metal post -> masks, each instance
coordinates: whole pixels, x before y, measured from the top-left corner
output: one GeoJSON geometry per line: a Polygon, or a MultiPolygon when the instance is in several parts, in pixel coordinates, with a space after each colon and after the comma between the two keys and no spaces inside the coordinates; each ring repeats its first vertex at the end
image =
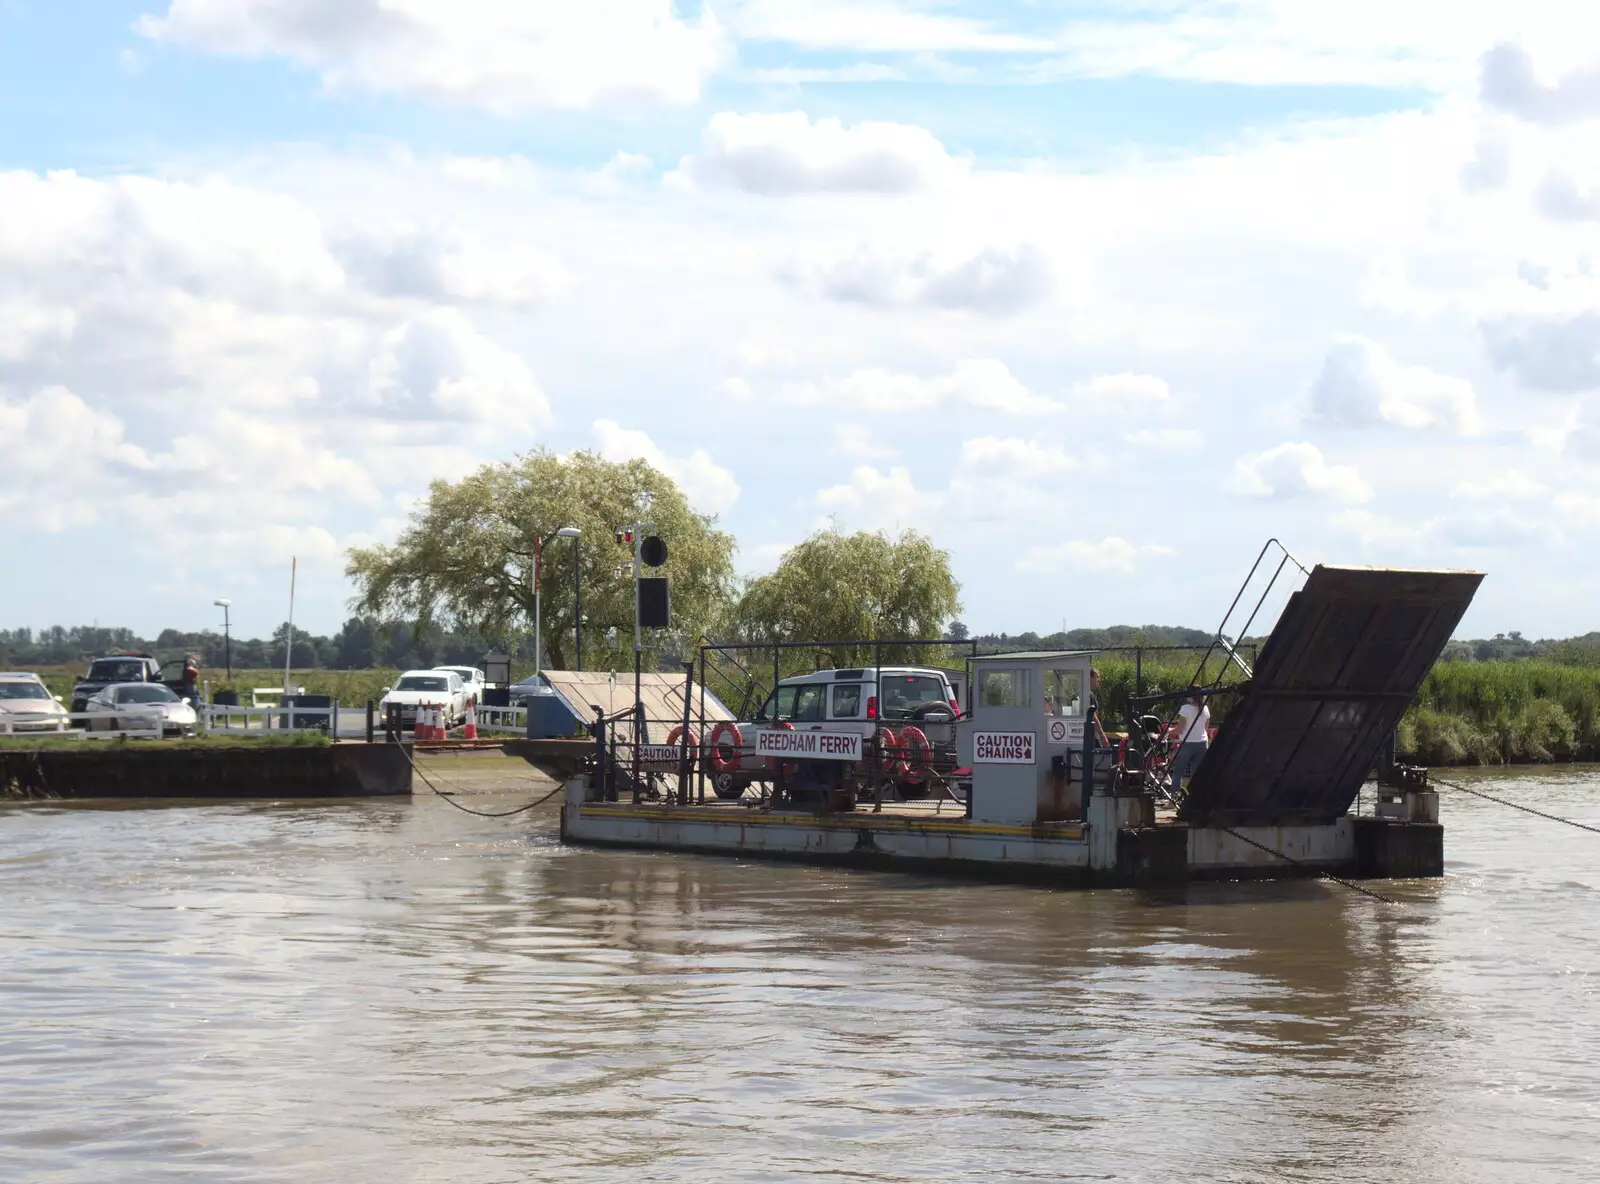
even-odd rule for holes
{"type": "Polygon", "coordinates": [[[697,770],[697,803],[704,804],[705,799],[705,768],[707,756],[706,744],[707,736],[705,713],[705,694],[706,660],[705,650],[702,646],[699,657],[700,665],[700,691],[697,733],[701,748],[696,762],[697,770]]]}
{"type": "Polygon", "coordinates": [[[581,576],[580,555],[581,539],[574,537],[573,542],[575,604],[574,611],[575,655],[575,669],[581,672],[583,668],[581,645],[581,576]]]}
{"type": "Polygon", "coordinates": [[[692,697],[694,685],[694,664],[692,660],[684,664],[685,675],[684,702],[680,743],[680,771],[678,801],[678,805],[687,805],[689,798],[688,790],[689,772],[689,751],[692,697]]]}
{"type": "Polygon", "coordinates": [[[542,587],[542,536],[535,534],[534,551],[533,588],[535,599],[535,675],[542,671],[542,603],[541,599],[542,587]]]}
{"type": "Polygon", "coordinates": [[[1085,721],[1083,748],[1083,775],[1081,797],[1081,820],[1086,824],[1090,817],[1090,799],[1093,793],[1096,746],[1095,725],[1098,717],[1090,712],[1085,721]]]}
{"type": "Polygon", "coordinates": [[[1143,646],[1135,646],[1136,673],[1136,680],[1135,693],[1136,697],[1141,697],[1144,693],[1144,688],[1142,672],[1142,658],[1143,646]]]}
{"type": "Polygon", "coordinates": [[[872,782],[874,804],[873,813],[881,813],[883,802],[882,783],[880,777],[880,765],[882,721],[885,704],[884,688],[882,678],[881,641],[874,638],[874,665],[872,686],[878,701],[878,709],[874,717],[873,752],[869,767],[869,771],[872,782]]]}
{"type": "Polygon", "coordinates": [[[375,706],[373,701],[369,699],[366,703],[365,714],[365,731],[366,741],[369,745],[374,742],[374,722],[375,706]]]}

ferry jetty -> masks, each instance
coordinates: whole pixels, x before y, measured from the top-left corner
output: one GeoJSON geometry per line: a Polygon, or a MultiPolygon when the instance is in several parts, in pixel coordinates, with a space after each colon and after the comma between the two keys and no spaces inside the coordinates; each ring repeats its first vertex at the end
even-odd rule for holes
{"type": "MultiPolygon", "coordinates": [[[[1262,552],[1198,668],[1224,671],[1174,693],[1134,696],[1125,722],[1099,721],[1091,684],[1094,651],[969,654],[960,670],[873,662],[779,678],[781,645],[771,647],[770,690],[757,710],[733,710],[705,684],[738,646],[705,646],[681,676],[639,675],[633,702],[613,711],[572,675],[550,677],[572,720],[583,719],[588,737],[536,732],[506,747],[566,780],[559,830],[563,843],[769,859],[1082,887],[1170,884],[1194,880],[1328,876],[1356,879],[1440,876],[1443,872],[1443,830],[1426,771],[1394,764],[1393,731],[1472,600],[1483,573],[1325,566],[1304,570],[1273,541],[1262,552]],[[1203,703],[1227,696],[1228,711],[1186,785],[1171,778],[1173,722],[1180,701],[1203,703]],[[1245,637],[1274,583],[1291,562],[1304,579],[1254,658],[1228,638],[1245,637]],[[1275,549],[1283,556],[1257,599],[1275,549]]],[[[805,643],[826,650],[863,644],[868,652],[951,643],[888,641],[805,643]]]]}

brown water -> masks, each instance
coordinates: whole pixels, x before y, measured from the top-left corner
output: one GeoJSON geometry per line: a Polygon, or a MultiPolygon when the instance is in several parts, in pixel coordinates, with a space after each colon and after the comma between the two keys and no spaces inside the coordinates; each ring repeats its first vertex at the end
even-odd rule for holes
{"type": "MultiPolygon", "coordinates": [[[[1599,838],[1461,796],[1446,799],[1448,877],[1387,887],[1402,903],[1390,907],[1328,884],[1214,885],[1163,898],[1132,892],[1061,893],[699,858],[562,849],[548,813],[498,822],[465,816],[436,799],[312,805],[11,807],[0,811],[0,1180],[101,1183],[182,1180],[404,1182],[727,1180],[1095,1180],[1592,1181],[1600,1177],[1599,838]]],[[[1475,779],[1517,800],[1600,824],[1600,772],[1475,779]]]]}

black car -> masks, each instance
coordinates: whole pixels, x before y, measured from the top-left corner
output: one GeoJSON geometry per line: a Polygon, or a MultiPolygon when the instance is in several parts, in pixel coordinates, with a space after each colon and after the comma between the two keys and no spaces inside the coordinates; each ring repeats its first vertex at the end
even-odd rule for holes
{"type": "Polygon", "coordinates": [[[187,694],[187,687],[183,680],[183,662],[179,659],[162,666],[152,655],[138,653],[109,656],[93,660],[84,678],[75,684],[72,692],[70,709],[73,714],[84,713],[89,699],[107,686],[120,683],[138,682],[163,683],[181,696],[187,694]]]}

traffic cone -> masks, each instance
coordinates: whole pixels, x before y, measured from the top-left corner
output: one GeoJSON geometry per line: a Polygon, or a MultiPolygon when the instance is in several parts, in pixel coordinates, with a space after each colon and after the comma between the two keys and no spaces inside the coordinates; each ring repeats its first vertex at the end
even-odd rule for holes
{"type": "Polygon", "coordinates": [[[420,705],[418,715],[417,739],[424,741],[430,741],[434,740],[433,717],[433,710],[431,705],[420,705]]]}
{"type": "Polygon", "coordinates": [[[476,720],[476,709],[475,702],[468,703],[463,733],[463,740],[475,740],[479,738],[476,720]]]}

